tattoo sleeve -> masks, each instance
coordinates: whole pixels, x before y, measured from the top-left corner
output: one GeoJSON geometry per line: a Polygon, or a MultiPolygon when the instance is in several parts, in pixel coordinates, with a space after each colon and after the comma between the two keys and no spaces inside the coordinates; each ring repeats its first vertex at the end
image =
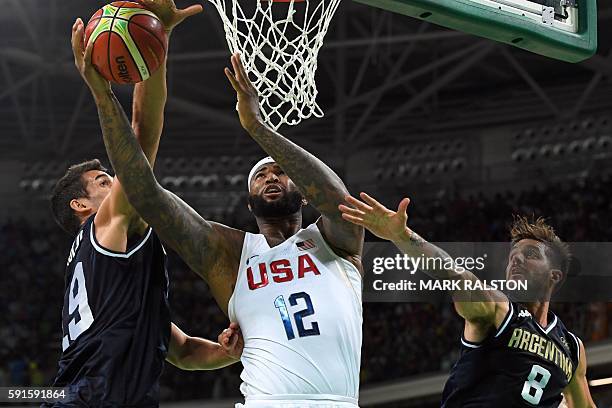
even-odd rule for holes
{"type": "MultiPolygon", "coordinates": [[[[413,258],[421,258],[427,260],[433,260],[433,262],[427,262],[427,266],[421,270],[429,276],[435,279],[455,281],[468,281],[475,282],[480,280],[475,274],[455,263],[454,258],[450,256],[447,252],[435,245],[425,240],[415,232],[411,232],[408,238],[393,242],[403,253],[413,258]]],[[[502,293],[495,290],[475,290],[458,291],[453,292],[453,298],[455,302],[455,306],[459,314],[467,320],[473,319],[477,320],[483,316],[490,316],[491,310],[495,310],[493,303],[497,301],[508,301],[502,293]]]]}
{"type": "MultiPolygon", "coordinates": [[[[176,251],[194,272],[208,280],[210,270],[222,260],[230,256],[234,259],[236,255],[236,248],[241,248],[241,232],[203,219],[199,214],[177,196],[162,188],[157,181],[142,150],[135,137],[131,126],[121,105],[111,92],[96,98],[105,147],[113,167],[131,204],[145,221],[154,228],[159,237],[176,251]]],[[[239,249],[236,256],[240,257],[239,249]]]]}
{"type": "MultiPolygon", "coordinates": [[[[415,232],[411,232],[409,238],[393,243],[405,254],[414,258],[437,259],[445,261],[452,258],[447,252],[435,245],[425,240],[415,232]]],[[[446,266],[451,265],[449,262],[431,262],[435,268],[427,268],[423,271],[429,276],[436,279],[458,279],[465,278],[469,275],[464,274],[460,269],[454,267],[454,263],[449,267],[438,268],[438,266],[446,266]]]]}
{"type": "Polygon", "coordinates": [[[345,185],[338,175],[323,162],[296,144],[261,123],[251,131],[251,137],[278,163],[300,190],[309,202],[323,217],[323,232],[328,242],[338,249],[353,255],[361,255],[364,233],[362,228],[343,220],[337,206],[344,202],[344,197],[349,194],[345,185]]]}

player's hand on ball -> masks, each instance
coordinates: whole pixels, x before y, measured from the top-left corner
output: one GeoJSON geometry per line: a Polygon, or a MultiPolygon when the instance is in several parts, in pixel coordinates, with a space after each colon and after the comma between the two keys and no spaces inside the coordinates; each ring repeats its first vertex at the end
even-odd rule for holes
{"type": "Polygon", "coordinates": [[[238,323],[232,322],[227,329],[226,329],[218,336],[218,340],[219,344],[223,347],[224,351],[231,357],[235,359],[240,359],[244,346],[244,342],[238,323]]]}
{"type": "Polygon", "coordinates": [[[85,27],[83,22],[79,17],[73,25],[71,42],[74,56],[75,64],[79,72],[94,95],[98,94],[102,92],[107,92],[111,90],[111,84],[102,76],[98,72],[92,64],[91,59],[94,41],[91,41],[85,48],[84,39],[84,31],[85,27]]]}
{"type": "Polygon", "coordinates": [[[165,28],[168,33],[187,18],[199,13],[203,11],[203,7],[198,4],[190,6],[184,9],[178,9],[175,4],[174,0],[138,0],[138,2],[157,15],[157,16],[164,25],[165,28]]]}
{"type": "Polygon", "coordinates": [[[353,207],[342,204],[338,207],[342,214],[342,219],[364,227],[380,238],[391,241],[398,241],[409,237],[410,232],[406,225],[408,217],[407,214],[407,208],[410,202],[409,198],[404,198],[400,203],[397,211],[390,210],[366,193],[362,192],[360,196],[363,201],[357,199],[351,196],[346,196],[344,200],[353,207]]]}
{"type": "Polygon", "coordinates": [[[238,101],[237,108],[239,115],[241,124],[246,131],[250,132],[263,123],[260,111],[258,92],[251,82],[245,69],[241,61],[239,54],[235,53],[231,58],[233,72],[229,69],[225,67],[225,73],[237,94],[238,101]]]}

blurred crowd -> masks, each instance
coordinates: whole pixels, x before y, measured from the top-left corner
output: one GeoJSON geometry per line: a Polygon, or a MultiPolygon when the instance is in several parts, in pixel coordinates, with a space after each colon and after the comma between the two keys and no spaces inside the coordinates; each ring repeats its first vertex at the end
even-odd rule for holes
{"type": "MultiPolygon", "coordinates": [[[[64,287],[64,268],[71,238],[50,222],[43,224],[11,219],[0,226],[0,288],[0,385],[49,385],[55,374],[61,346],[61,329],[60,318],[64,287]]],[[[565,241],[612,241],[612,178],[599,176],[518,193],[508,192],[490,197],[484,195],[458,196],[437,201],[415,202],[410,209],[409,226],[431,241],[508,241],[507,229],[514,213],[545,216],[565,241]]],[[[365,303],[364,308],[364,330],[361,384],[369,384],[448,369],[456,359],[462,323],[449,304],[385,303],[365,303]]],[[[228,322],[210,295],[204,282],[187,268],[177,257],[170,257],[172,319],[189,334],[215,339],[228,322]]],[[[166,400],[227,397],[238,395],[240,364],[222,370],[207,372],[183,372],[167,364],[162,380],[162,397],[166,400]]],[[[552,307],[570,329],[588,343],[612,337],[612,309],[609,304],[556,304],[552,307]]],[[[231,223],[235,227],[248,227],[231,223]]]]}

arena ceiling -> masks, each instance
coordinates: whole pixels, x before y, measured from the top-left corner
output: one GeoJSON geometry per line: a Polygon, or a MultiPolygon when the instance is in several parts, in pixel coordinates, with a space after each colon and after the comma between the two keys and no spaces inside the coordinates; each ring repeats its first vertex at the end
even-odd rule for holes
{"type": "MultiPolygon", "coordinates": [[[[335,17],[320,55],[317,77],[320,93],[318,100],[327,114],[323,119],[309,120],[294,128],[281,128],[283,132],[314,151],[343,154],[368,147],[431,134],[521,121],[571,118],[585,111],[601,110],[612,107],[612,85],[608,76],[612,71],[612,2],[599,1],[600,48],[596,56],[580,65],[561,63],[501,44],[344,0],[335,17]]],[[[73,66],[70,45],[70,27],[77,16],[88,18],[104,1],[62,0],[4,0],[0,16],[0,155],[5,158],[74,159],[104,154],[93,100],[73,66]]],[[[252,154],[258,149],[240,128],[235,109],[235,96],[222,72],[229,56],[220,19],[211,4],[204,3],[205,12],[175,30],[170,49],[169,86],[166,127],[162,149],[164,155],[177,156],[232,154],[252,154]]],[[[129,103],[130,87],[116,88],[121,100],[129,103]]],[[[179,7],[191,2],[178,0],[179,7]]]]}

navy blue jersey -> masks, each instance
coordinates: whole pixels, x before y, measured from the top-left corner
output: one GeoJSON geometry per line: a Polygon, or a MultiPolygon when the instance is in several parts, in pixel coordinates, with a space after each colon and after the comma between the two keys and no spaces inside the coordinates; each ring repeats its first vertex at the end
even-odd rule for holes
{"type": "Polygon", "coordinates": [[[168,348],[171,322],[168,301],[169,282],[166,267],[166,254],[156,234],[149,228],[144,235],[131,238],[126,253],[118,253],[104,248],[95,240],[94,215],[85,222],[72,245],[67,264],[64,304],[62,314],[63,350],[59,363],[59,371],[54,383],[55,387],[69,387],[65,404],[72,406],[105,407],[117,406],[158,406],[159,380],[168,348]]]}
{"type": "Polygon", "coordinates": [[[442,408],[478,408],[557,407],[562,399],[561,393],[571,380],[579,361],[579,341],[553,313],[549,313],[547,327],[543,329],[524,307],[517,303],[510,303],[510,309],[498,331],[478,344],[469,342],[462,338],[461,355],[451,370],[450,376],[445,386],[442,399],[442,408]]]}

